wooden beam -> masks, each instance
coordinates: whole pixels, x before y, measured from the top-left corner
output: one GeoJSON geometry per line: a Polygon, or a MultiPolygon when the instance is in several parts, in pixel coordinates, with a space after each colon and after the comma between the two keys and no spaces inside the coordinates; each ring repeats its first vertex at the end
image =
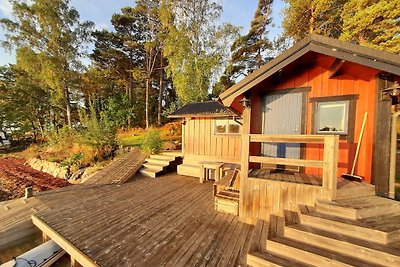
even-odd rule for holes
{"type": "Polygon", "coordinates": [[[255,134],[251,134],[250,137],[250,142],[264,142],[285,143],[298,143],[319,144],[323,144],[324,142],[324,135],[319,135],[321,136],[315,135],[275,135],[255,134]]]}
{"type": "Polygon", "coordinates": [[[333,78],[336,74],[341,68],[346,61],[346,60],[341,59],[337,58],[332,64],[328,70],[328,76],[329,78],[333,78]]]}
{"type": "Polygon", "coordinates": [[[305,167],[310,167],[321,168],[324,166],[323,161],[313,160],[296,159],[284,158],[274,158],[270,157],[254,156],[250,156],[250,162],[264,163],[269,164],[274,164],[291,165],[305,167]]]}
{"type": "Polygon", "coordinates": [[[337,184],[337,175],[338,159],[338,155],[339,135],[333,135],[331,136],[325,136],[324,150],[323,177],[322,185],[324,193],[324,196],[328,199],[332,200],[336,198],[337,184]]]}
{"type": "Polygon", "coordinates": [[[250,141],[250,134],[251,112],[251,107],[245,107],[242,114],[243,120],[242,134],[241,147],[241,167],[240,182],[239,205],[239,221],[245,222],[247,218],[246,213],[246,201],[252,201],[249,199],[244,199],[245,194],[246,186],[248,182],[249,160],[250,148],[249,149],[250,141]]]}
{"type": "Polygon", "coordinates": [[[79,262],[82,266],[89,267],[96,267],[100,266],[98,265],[94,262],[86,255],[67,240],[38,217],[36,215],[32,215],[32,222],[44,233],[54,241],[62,248],[74,259],[79,262]]]}

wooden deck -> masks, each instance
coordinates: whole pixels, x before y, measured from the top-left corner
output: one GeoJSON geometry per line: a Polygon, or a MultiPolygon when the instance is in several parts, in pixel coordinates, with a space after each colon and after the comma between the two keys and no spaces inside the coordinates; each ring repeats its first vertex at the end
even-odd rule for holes
{"type": "MultiPolygon", "coordinates": [[[[255,178],[276,181],[288,182],[302,184],[313,185],[318,186],[322,186],[322,177],[320,176],[302,173],[293,172],[289,171],[278,171],[264,168],[262,169],[253,169],[249,171],[248,178],[255,178]]],[[[341,177],[337,177],[337,186],[338,190],[345,189],[351,189],[369,188],[373,187],[369,184],[364,182],[351,181],[341,177]]]]}
{"type": "Polygon", "coordinates": [[[120,184],[124,183],[133,177],[136,173],[142,166],[143,162],[145,161],[146,155],[142,153],[139,149],[133,149],[132,151],[121,156],[117,158],[104,168],[83,182],[83,184],[120,184]]]}
{"type": "Polygon", "coordinates": [[[105,266],[230,266],[245,265],[246,246],[253,230],[253,226],[239,222],[236,216],[215,212],[211,181],[202,185],[195,179],[174,174],[170,174],[156,179],[145,179],[121,185],[91,186],[87,187],[81,186],[60,191],[41,195],[40,200],[49,208],[38,212],[34,217],[34,223],[51,237],[56,235],[61,241],[63,248],[77,255],[82,251],[94,265],[105,266]]]}

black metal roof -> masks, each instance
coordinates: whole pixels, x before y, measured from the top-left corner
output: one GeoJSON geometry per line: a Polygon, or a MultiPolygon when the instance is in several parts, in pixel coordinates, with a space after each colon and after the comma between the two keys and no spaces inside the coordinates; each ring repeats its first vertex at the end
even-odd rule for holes
{"type": "Polygon", "coordinates": [[[229,108],[224,106],[222,103],[215,101],[206,101],[204,102],[189,103],[177,110],[168,116],[170,118],[193,117],[225,117],[235,116],[239,115],[229,108]]]}

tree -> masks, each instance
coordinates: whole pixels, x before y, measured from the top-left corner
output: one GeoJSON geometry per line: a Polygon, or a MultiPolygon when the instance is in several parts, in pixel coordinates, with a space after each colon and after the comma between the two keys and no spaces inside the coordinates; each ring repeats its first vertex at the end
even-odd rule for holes
{"type": "Polygon", "coordinates": [[[168,61],[167,72],[172,78],[180,104],[184,104],[193,101],[200,101],[207,98],[209,90],[215,82],[223,69],[228,54],[227,45],[236,35],[239,30],[230,24],[217,25],[216,22],[219,18],[222,11],[222,7],[213,1],[207,0],[176,0],[172,1],[164,1],[161,10],[161,18],[162,24],[167,30],[164,46],[164,53],[168,61]]]}
{"type": "Polygon", "coordinates": [[[285,16],[282,24],[286,35],[291,37],[296,41],[302,39],[309,34],[313,33],[338,39],[342,31],[342,19],[341,14],[344,10],[343,6],[348,0],[284,0],[288,5],[284,12],[285,16]]]}
{"type": "Polygon", "coordinates": [[[395,53],[400,53],[400,0],[350,0],[345,4],[342,16],[343,22],[343,31],[340,37],[342,40],[355,43],[362,45],[395,53]]]}
{"type": "Polygon", "coordinates": [[[237,78],[245,76],[265,64],[268,58],[267,51],[272,48],[272,45],[266,36],[268,32],[267,27],[272,23],[271,14],[273,0],[259,0],[257,9],[253,18],[249,32],[245,35],[237,39],[233,44],[231,48],[232,54],[230,62],[221,78],[219,83],[213,93],[218,94],[234,84],[237,78]]]}
{"type": "Polygon", "coordinates": [[[76,82],[79,81],[79,71],[82,67],[80,58],[84,51],[84,45],[89,39],[89,33],[94,23],[86,21],[82,23],[79,18],[79,14],[74,8],[69,6],[69,0],[37,0],[31,1],[15,0],[11,0],[15,21],[3,18],[0,22],[4,28],[9,32],[6,35],[7,40],[3,44],[8,47],[13,47],[17,48],[17,67],[30,74],[41,83],[41,88],[49,88],[49,90],[52,106],[64,111],[68,126],[72,127],[71,112],[72,114],[71,101],[71,94],[76,86],[76,82]]]}
{"type": "Polygon", "coordinates": [[[7,128],[27,132],[32,132],[35,140],[39,133],[43,135],[46,125],[50,118],[50,101],[48,91],[40,87],[40,82],[36,80],[25,71],[16,68],[16,66],[11,65],[6,67],[0,67],[0,128],[7,128]]]}

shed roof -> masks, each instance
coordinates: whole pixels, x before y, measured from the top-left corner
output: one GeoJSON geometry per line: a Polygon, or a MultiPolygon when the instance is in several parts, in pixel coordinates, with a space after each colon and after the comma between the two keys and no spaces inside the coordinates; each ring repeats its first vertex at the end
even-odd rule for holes
{"type": "Polygon", "coordinates": [[[239,82],[228,89],[219,96],[225,106],[230,106],[236,97],[247,91],[255,85],[266,79],[286,66],[303,56],[309,52],[314,52],[322,54],[369,67],[400,76],[400,55],[394,54],[366,47],[319,35],[311,34],[288,49],[278,56],[249,75],[239,82]]]}
{"type": "Polygon", "coordinates": [[[221,103],[216,101],[207,101],[203,102],[190,103],[177,110],[167,117],[171,118],[194,117],[226,117],[235,116],[239,115],[229,108],[225,106],[221,103]]]}

